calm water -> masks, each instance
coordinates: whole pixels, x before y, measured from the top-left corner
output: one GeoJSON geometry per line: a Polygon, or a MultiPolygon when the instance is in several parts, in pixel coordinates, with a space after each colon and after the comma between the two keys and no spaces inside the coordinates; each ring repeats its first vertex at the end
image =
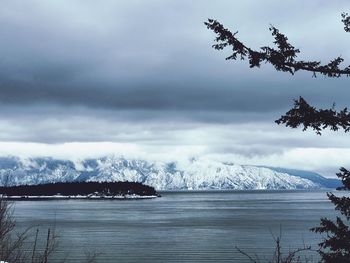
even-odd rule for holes
{"type": "Polygon", "coordinates": [[[235,249],[236,245],[247,253],[257,254],[262,258],[269,258],[274,248],[272,233],[277,235],[282,227],[282,244],[286,248],[303,246],[303,242],[317,248],[317,243],[320,239],[319,235],[311,233],[308,229],[318,224],[320,217],[326,216],[333,217],[333,207],[327,199],[324,191],[313,192],[299,191],[245,191],[243,192],[191,192],[163,193],[161,198],[149,200],[129,200],[123,201],[109,200],[20,201],[15,203],[15,216],[20,227],[40,225],[43,237],[45,228],[55,226],[60,236],[60,243],[56,258],[68,257],[68,262],[83,262],[86,252],[99,252],[98,262],[249,262],[235,249]]]}

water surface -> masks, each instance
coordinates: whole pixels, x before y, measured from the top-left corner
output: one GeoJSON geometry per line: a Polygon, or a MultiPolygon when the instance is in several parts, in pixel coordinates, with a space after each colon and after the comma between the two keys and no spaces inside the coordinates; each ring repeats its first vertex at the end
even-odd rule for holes
{"type": "Polygon", "coordinates": [[[15,203],[15,216],[20,227],[40,225],[43,238],[45,229],[55,227],[60,236],[60,242],[56,256],[57,260],[66,256],[68,262],[83,262],[86,252],[99,252],[98,262],[249,262],[235,249],[235,245],[249,254],[258,254],[261,259],[268,259],[273,252],[274,244],[272,234],[278,235],[282,228],[282,245],[286,248],[302,247],[304,243],[316,248],[321,236],[308,231],[310,228],[318,225],[320,217],[326,216],[334,217],[334,208],[326,197],[325,191],[242,191],[234,192],[227,191],[223,192],[163,192],[161,198],[145,200],[65,200],[43,201],[19,201],[15,203]]]}

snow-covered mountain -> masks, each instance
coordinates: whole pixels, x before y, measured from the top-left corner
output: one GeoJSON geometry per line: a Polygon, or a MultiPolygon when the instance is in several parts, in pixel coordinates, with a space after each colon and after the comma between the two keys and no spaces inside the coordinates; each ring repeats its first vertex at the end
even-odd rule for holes
{"type": "Polygon", "coordinates": [[[230,163],[226,163],[203,159],[192,159],[187,162],[172,162],[168,163],[160,162],[151,162],[143,160],[133,159],[128,159],[121,157],[110,156],[96,159],[87,159],[77,162],[66,160],[60,160],[49,158],[36,158],[22,159],[15,157],[0,157],[0,185],[34,184],[52,182],[77,181],[129,181],[140,182],[154,187],[158,190],[182,190],[191,189],[195,190],[216,189],[240,189],[244,190],[257,189],[314,189],[327,187],[327,179],[317,174],[306,178],[294,172],[289,173],[287,169],[283,170],[279,170],[275,168],[241,165],[230,163]]]}

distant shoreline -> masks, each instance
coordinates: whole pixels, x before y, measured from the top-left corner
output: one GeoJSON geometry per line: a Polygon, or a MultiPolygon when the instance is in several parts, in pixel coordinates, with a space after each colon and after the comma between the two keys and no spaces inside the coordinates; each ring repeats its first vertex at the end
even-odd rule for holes
{"type": "Polygon", "coordinates": [[[314,189],[195,189],[187,190],[189,189],[169,190],[157,190],[157,192],[162,193],[202,193],[200,192],[222,193],[226,192],[227,193],[232,193],[249,192],[253,192],[251,193],[258,192],[312,192],[337,191],[336,188],[316,188],[314,189]]]}
{"type": "Polygon", "coordinates": [[[131,195],[109,196],[97,196],[99,195],[93,196],[69,196],[55,195],[53,196],[2,196],[3,199],[14,201],[29,201],[50,200],[132,200],[149,199],[153,199],[161,196],[158,195],[151,195],[147,196],[135,195],[131,195]]]}
{"type": "Polygon", "coordinates": [[[0,196],[5,199],[10,200],[66,200],[73,199],[78,200],[115,200],[148,199],[160,197],[160,194],[156,192],[153,187],[134,182],[64,182],[62,183],[55,183],[32,185],[26,185],[8,186],[0,187],[0,196]]]}

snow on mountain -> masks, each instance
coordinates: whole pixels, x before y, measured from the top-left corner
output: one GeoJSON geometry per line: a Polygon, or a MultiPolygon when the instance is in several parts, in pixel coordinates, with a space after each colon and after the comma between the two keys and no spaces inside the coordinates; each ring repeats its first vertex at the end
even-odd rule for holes
{"type": "Polygon", "coordinates": [[[317,176],[318,180],[311,180],[315,177],[306,178],[290,173],[286,170],[280,171],[272,168],[224,163],[216,161],[203,159],[194,159],[181,163],[173,162],[169,163],[157,162],[151,162],[143,160],[132,159],[128,159],[121,157],[110,156],[97,159],[86,159],[78,162],[74,162],[67,160],[58,160],[50,158],[33,158],[24,160],[14,157],[4,157],[0,158],[0,185],[35,184],[53,182],[76,181],[129,181],[140,182],[154,187],[158,190],[182,190],[191,189],[195,190],[218,189],[252,190],[255,189],[316,189],[326,187],[322,183],[328,180],[322,177],[325,180],[319,180],[321,176],[317,176]]]}

